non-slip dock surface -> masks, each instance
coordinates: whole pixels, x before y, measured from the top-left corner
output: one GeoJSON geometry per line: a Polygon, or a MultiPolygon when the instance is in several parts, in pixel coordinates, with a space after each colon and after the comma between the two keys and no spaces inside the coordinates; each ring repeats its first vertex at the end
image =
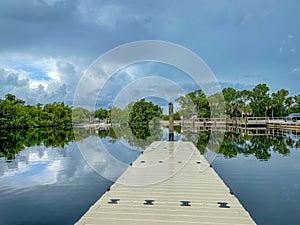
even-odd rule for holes
{"type": "Polygon", "coordinates": [[[125,172],[118,180],[88,211],[75,225],[139,225],[196,224],[231,225],[256,224],[234,195],[231,194],[228,188],[205,159],[191,142],[154,142],[143,153],[125,172]]]}

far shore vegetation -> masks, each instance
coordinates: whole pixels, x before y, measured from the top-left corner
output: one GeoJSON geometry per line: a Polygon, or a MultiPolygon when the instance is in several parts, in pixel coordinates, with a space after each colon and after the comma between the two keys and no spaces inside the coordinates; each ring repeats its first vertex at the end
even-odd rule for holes
{"type": "MultiPolygon", "coordinates": [[[[7,94],[4,99],[0,99],[0,129],[17,129],[40,128],[58,128],[62,129],[70,127],[75,124],[81,124],[97,122],[127,124],[125,125],[148,123],[150,122],[149,118],[159,117],[164,120],[168,120],[168,115],[163,115],[160,107],[144,100],[129,104],[124,109],[113,107],[108,109],[100,108],[94,111],[90,111],[84,108],[73,108],[61,102],[54,102],[43,105],[39,103],[35,105],[26,104],[23,100],[17,98],[12,94],[7,94]]],[[[251,117],[282,117],[292,113],[300,112],[300,95],[290,96],[289,91],[285,89],[281,89],[271,94],[269,87],[265,84],[258,84],[251,90],[236,90],[230,87],[222,89],[222,93],[224,98],[224,105],[226,117],[242,117],[246,116],[251,117]]],[[[200,90],[196,90],[176,99],[176,104],[180,107],[174,114],[174,119],[178,121],[181,117],[189,118],[193,112],[200,118],[210,118],[214,100],[217,102],[220,97],[220,93],[208,97],[200,90]]]]}
{"type": "MultiPolygon", "coordinates": [[[[16,153],[20,151],[26,146],[40,145],[51,146],[58,146],[62,147],[69,142],[75,140],[74,135],[74,125],[83,124],[98,123],[123,125],[123,129],[116,127],[114,129],[98,131],[99,138],[108,136],[115,140],[121,136],[126,139],[129,143],[142,148],[153,141],[161,138],[162,134],[160,129],[159,120],[168,120],[168,115],[162,115],[163,111],[161,107],[143,99],[129,104],[123,109],[114,107],[108,109],[100,108],[94,111],[90,111],[84,108],[73,108],[62,102],[54,102],[43,105],[41,104],[31,105],[11,94],[7,94],[4,99],[0,99],[0,157],[13,158],[16,153]]],[[[200,118],[210,118],[214,106],[212,102],[218,102],[219,98],[224,98],[224,105],[225,113],[228,118],[233,117],[282,117],[292,113],[300,112],[300,95],[291,96],[288,90],[282,89],[270,94],[270,88],[265,84],[258,84],[251,90],[236,90],[233,88],[224,88],[222,92],[208,97],[201,90],[197,90],[189,93],[176,99],[178,109],[174,114],[174,119],[189,118],[194,115],[200,118]]],[[[209,135],[202,134],[199,140],[205,141],[209,135]]],[[[195,144],[201,150],[204,144],[201,142],[195,144]]],[[[227,148],[231,144],[224,141],[223,145],[227,148]]],[[[84,131],[80,137],[84,138],[86,134],[84,131]]],[[[227,154],[236,154],[227,150],[227,154]]],[[[234,137],[234,140],[239,141],[238,137],[234,137]]],[[[79,130],[76,134],[83,132],[79,130]]],[[[260,156],[257,158],[264,158],[264,156],[260,156]]]]}
{"type": "MultiPolygon", "coordinates": [[[[265,84],[258,84],[251,90],[236,90],[230,87],[222,89],[222,93],[224,100],[224,104],[225,114],[227,118],[238,117],[282,117],[290,114],[300,112],[300,95],[291,96],[288,90],[284,89],[271,93],[269,87],[265,84]]],[[[179,120],[182,118],[190,118],[191,116],[196,114],[199,118],[211,118],[211,110],[214,106],[214,102],[220,102],[221,94],[219,93],[207,97],[202,90],[196,90],[176,99],[176,104],[180,106],[174,114],[174,120],[179,120]]],[[[95,119],[104,122],[108,121],[115,123],[125,124],[129,122],[129,115],[132,109],[134,103],[130,103],[124,109],[113,107],[109,109],[99,108],[95,112],[91,112],[83,108],[77,108],[73,109],[73,123],[82,123],[91,122],[95,119]]],[[[163,120],[168,120],[168,115],[161,114],[160,117],[163,120]]],[[[138,122],[140,119],[136,118],[138,122]]]]}

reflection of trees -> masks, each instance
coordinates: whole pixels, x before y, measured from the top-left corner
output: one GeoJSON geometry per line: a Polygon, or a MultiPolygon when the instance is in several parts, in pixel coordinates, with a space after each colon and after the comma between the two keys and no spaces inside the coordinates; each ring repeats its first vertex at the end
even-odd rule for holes
{"type": "Polygon", "coordinates": [[[202,154],[204,154],[206,150],[206,147],[209,141],[211,133],[210,131],[203,131],[199,133],[199,137],[196,144],[195,144],[196,146],[202,154]]]}
{"type": "Polygon", "coordinates": [[[292,147],[292,145],[286,144],[291,142],[289,141],[286,142],[285,139],[288,140],[291,138],[287,137],[276,137],[274,141],[275,142],[273,150],[283,155],[286,155],[290,153],[290,151],[288,147],[292,147]]]}
{"type": "Polygon", "coordinates": [[[131,127],[130,125],[130,129],[133,135],[138,139],[143,139],[143,140],[150,136],[151,134],[149,126],[147,125],[141,126],[143,125],[137,126],[132,125],[131,127]]]}
{"type": "MultiPolygon", "coordinates": [[[[299,149],[300,145],[300,141],[294,142],[287,137],[263,136],[243,136],[238,134],[234,132],[225,132],[224,139],[219,149],[219,154],[222,154],[226,157],[231,158],[235,157],[239,154],[248,155],[254,155],[257,159],[262,160],[268,160],[271,156],[270,151],[278,152],[279,154],[286,155],[290,153],[289,147],[293,146],[299,149]]],[[[220,140],[218,137],[214,138],[214,136],[218,135],[218,132],[204,131],[200,131],[198,135],[188,132],[183,133],[184,137],[183,140],[192,141],[203,155],[206,151],[206,147],[209,147],[210,150],[214,151],[214,146],[220,145],[215,141],[220,140]]]]}
{"type": "Polygon", "coordinates": [[[254,155],[258,159],[263,160],[267,160],[271,157],[270,150],[275,151],[283,155],[289,154],[289,149],[285,142],[285,137],[255,136],[243,136],[236,134],[227,132],[225,137],[220,149],[220,153],[227,157],[234,157],[238,154],[250,155],[254,155]]]}
{"type": "Polygon", "coordinates": [[[0,157],[4,157],[7,159],[13,159],[17,153],[24,149],[24,147],[27,147],[44,144],[47,147],[51,146],[58,147],[62,147],[69,142],[74,140],[74,136],[73,129],[64,130],[50,129],[29,129],[27,130],[0,130],[0,157]]]}
{"type": "Polygon", "coordinates": [[[207,146],[211,135],[211,131],[207,131],[209,130],[205,131],[201,131],[197,134],[194,134],[196,133],[190,131],[186,131],[182,132],[183,137],[182,138],[183,141],[190,141],[194,143],[194,144],[199,150],[202,154],[205,153],[206,149],[207,146]]]}
{"type": "Polygon", "coordinates": [[[111,128],[105,131],[99,131],[98,134],[101,138],[108,137],[112,139],[109,141],[113,142],[117,140],[122,138],[127,141],[129,145],[136,147],[145,148],[151,144],[152,142],[161,140],[163,135],[163,133],[159,126],[152,126],[148,125],[150,126],[134,126],[128,127],[130,126],[111,127],[111,128]]]}
{"type": "Polygon", "coordinates": [[[163,135],[163,133],[159,126],[145,126],[133,127],[131,126],[130,128],[126,128],[126,135],[123,136],[126,141],[127,141],[129,145],[142,148],[145,148],[151,144],[152,142],[161,140],[163,135]]]}

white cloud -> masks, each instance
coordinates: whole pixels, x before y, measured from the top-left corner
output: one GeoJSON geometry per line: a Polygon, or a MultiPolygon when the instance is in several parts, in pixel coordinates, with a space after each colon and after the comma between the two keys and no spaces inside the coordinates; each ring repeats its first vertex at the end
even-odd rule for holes
{"type": "Polygon", "coordinates": [[[28,56],[21,55],[17,57],[0,57],[0,63],[4,66],[0,67],[0,98],[2,98],[8,93],[13,94],[30,104],[43,103],[43,104],[55,101],[64,101],[71,106],[72,103],[73,95],[82,73],[78,66],[73,62],[64,58],[45,57],[41,58],[42,57],[28,56]]]}
{"type": "Polygon", "coordinates": [[[280,47],[279,49],[279,53],[282,54],[283,50],[283,47],[280,47]]]}
{"type": "Polygon", "coordinates": [[[294,35],[288,34],[290,35],[287,35],[285,39],[282,40],[281,45],[279,48],[279,54],[283,54],[283,52],[289,52],[292,54],[296,52],[296,48],[293,45],[293,40],[291,39],[294,39],[294,35]],[[285,50],[286,48],[286,51],[285,50]]]}
{"type": "Polygon", "coordinates": [[[38,88],[47,89],[49,83],[45,81],[36,81],[30,80],[29,83],[29,88],[34,89],[38,88]]]}
{"type": "Polygon", "coordinates": [[[293,73],[297,73],[300,72],[300,66],[298,67],[293,69],[292,71],[293,73]]]}

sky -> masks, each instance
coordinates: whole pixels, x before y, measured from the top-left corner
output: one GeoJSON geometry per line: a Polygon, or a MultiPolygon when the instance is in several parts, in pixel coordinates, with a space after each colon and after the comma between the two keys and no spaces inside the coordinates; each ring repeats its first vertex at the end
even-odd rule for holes
{"type": "MultiPolygon", "coordinates": [[[[273,92],[283,88],[287,89],[292,96],[300,93],[300,2],[296,0],[281,1],[271,0],[245,0],[241,1],[233,0],[118,0],[27,0],[26,4],[20,0],[0,1],[0,98],[4,98],[5,94],[11,93],[31,104],[64,101],[69,105],[73,104],[74,94],[83,75],[97,58],[114,48],[127,43],[144,40],[159,40],[171,42],[183,46],[198,55],[209,67],[222,87],[233,87],[237,89],[251,89],[259,83],[266,83],[273,92]]],[[[146,76],[170,78],[187,92],[195,89],[195,85],[184,72],[170,66],[157,63],[139,63],[122,69],[107,80],[104,87],[98,97],[98,106],[109,107],[122,90],[132,83],[146,76]]],[[[140,92],[144,91],[133,84],[132,88],[140,92]]]]}

